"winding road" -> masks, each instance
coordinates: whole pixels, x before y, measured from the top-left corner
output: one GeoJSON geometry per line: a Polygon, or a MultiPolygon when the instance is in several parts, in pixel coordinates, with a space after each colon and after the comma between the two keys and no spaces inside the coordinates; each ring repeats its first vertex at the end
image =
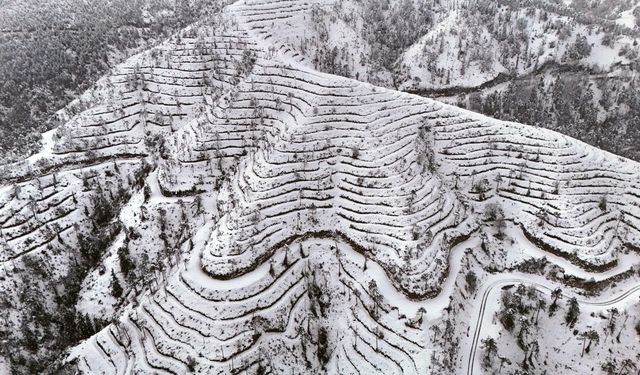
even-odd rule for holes
{"type": "MultiPolygon", "coordinates": [[[[399,312],[408,316],[415,316],[419,308],[424,308],[427,319],[436,319],[441,316],[442,312],[450,303],[450,296],[455,287],[455,281],[461,271],[461,265],[466,249],[480,246],[480,237],[472,236],[452,248],[449,260],[451,269],[442,285],[442,292],[435,297],[419,301],[409,299],[401,291],[397,290],[382,268],[375,262],[369,262],[365,274],[376,282],[381,293],[389,303],[397,307],[399,312]]],[[[505,286],[517,284],[533,285],[540,293],[549,294],[554,288],[566,286],[548,280],[541,276],[514,272],[510,273],[490,275],[480,286],[473,306],[478,306],[475,321],[472,325],[473,336],[470,345],[467,361],[466,375],[482,373],[476,358],[485,320],[491,316],[491,297],[494,292],[505,286]]],[[[630,259],[620,262],[615,268],[602,273],[592,273],[584,270],[561,258],[550,255],[529,242],[515,224],[510,226],[509,230],[514,242],[513,249],[520,249],[525,256],[541,257],[545,256],[555,264],[558,263],[565,269],[565,273],[580,277],[601,280],[623,272],[628,269],[630,259]]],[[[213,228],[213,222],[209,221],[203,225],[194,238],[195,247],[201,251],[191,254],[187,267],[190,271],[183,274],[193,279],[200,279],[199,283],[212,283],[211,278],[202,271],[201,256],[213,228]]],[[[575,293],[566,292],[562,296],[566,298],[576,297],[582,306],[605,307],[614,305],[635,296],[640,296],[640,285],[636,285],[615,296],[599,301],[598,297],[587,299],[575,293]]],[[[268,272],[268,263],[264,264],[232,281],[216,280],[216,288],[225,290],[248,286],[260,279],[268,272]]],[[[338,245],[341,254],[349,259],[357,266],[363,268],[365,257],[342,240],[332,240],[331,245],[338,245]]],[[[316,238],[320,241],[327,241],[326,239],[316,238]]]]}

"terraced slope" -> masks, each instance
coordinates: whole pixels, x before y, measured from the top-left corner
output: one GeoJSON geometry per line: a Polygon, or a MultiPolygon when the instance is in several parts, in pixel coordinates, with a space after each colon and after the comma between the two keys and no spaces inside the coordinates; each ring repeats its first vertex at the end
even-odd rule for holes
{"type": "MultiPolygon", "coordinates": [[[[135,252],[153,254],[157,268],[125,296],[130,303],[121,309],[115,322],[71,351],[69,358],[85,373],[186,373],[288,373],[294,368],[320,371],[324,366],[340,373],[424,373],[430,370],[431,339],[422,318],[441,313],[407,308],[413,299],[436,299],[449,272],[451,248],[473,234],[488,216],[515,220],[536,245],[589,269],[613,268],[623,247],[640,247],[640,166],[550,131],[498,121],[418,97],[311,70],[298,62],[297,57],[263,37],[273,3],[234,3],[211,25],[195,25],[161,46],[129,60],[98,84],[92,94],[96,103],[52,134],[42,154],[3,170],[1,217],[3,245],[0,258],[5,268],[28,255],[46,259],[53,272],[68,273],[78,236],[96,225],[95,212],[102,205],[127,203],[119,218],[124,229],[116,238],[135,252]],[[176,225],[161,225],[159,232],[135,233],[151,217],[165,217],[176,225]]],[[[291,14],[278,10],[281,17],[293,16],[302,3],[291,2],[291,14]]],[[[0,288],[10,294],[15,292],[7,281],[0,288]]]]}

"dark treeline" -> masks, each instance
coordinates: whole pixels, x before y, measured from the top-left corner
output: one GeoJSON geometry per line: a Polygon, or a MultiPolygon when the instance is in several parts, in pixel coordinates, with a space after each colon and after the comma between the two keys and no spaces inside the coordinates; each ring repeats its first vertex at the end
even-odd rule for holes
{"type": "Polygon", "coordinates": [[[636,160],[640,160],[640,150],[637,146],[640,142],[640,91],[637,82],[627,80],[624,76],[617,79],[592,79],[588,73],[579,71],[571,74],[565,73],[546,79],[542,76],[529,80],[515,80],[510,82],[504,90],[484,94],[476,93],[469,95],[467,104],[464,100],[459,100],[459,105],[496,118],[549,128],[609,151],[636,160]]]}
{"type": "Polygon", "coordinates": [[[89,87],[101,76],[107,72],[111,65],[137,48],[158,41],[195,20],[214,7],[203,0],[180,1],[150,0],[102,0],[87,2],[76,0],[50,0],[42,2],[29,0],[10,2],[0,6],[0,24],[5,32],[0,32],[0,163],[17,159],[38,149],[40,133],[54,126],[53,115],[89,87]]]}

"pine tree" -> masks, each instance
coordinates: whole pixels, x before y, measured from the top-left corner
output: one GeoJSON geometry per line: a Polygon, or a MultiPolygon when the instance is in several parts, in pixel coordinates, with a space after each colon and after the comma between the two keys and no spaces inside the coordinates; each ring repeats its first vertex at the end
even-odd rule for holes
{"type": "Polygon", "coordinates": [[[491,337],[481,340],[481,344],[483,349],[484,349],[485,353],[483,357],[483,365],[485,368],[489,368],[493,361],[493,359],[496,355],[498,350],[496,340],[491,337]]]}
{"type": "Polygon", "coordinates": [[[111,292],[112,296],[118,299],[122,296],[123,292],[123,289],[118,280],[113,270],[111,272],[111,279],[112,277],[111,284],[111,292]]]}
{"type": "Polygon", "coordinates": [[[580,311],[579,304],[576,298],[574,297],[569,300],[569,307],[566,315],[565,318],[566,323],[570,325],[571,327],[574,325],[578,318],[580,311]]]}

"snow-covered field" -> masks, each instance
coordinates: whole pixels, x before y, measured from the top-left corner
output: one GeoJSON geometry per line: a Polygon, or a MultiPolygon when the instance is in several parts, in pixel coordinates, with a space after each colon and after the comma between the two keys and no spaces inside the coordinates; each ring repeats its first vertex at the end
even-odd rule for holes
{"type": "MultiPolygon", "coordinates": [[[[27,256],[42,260],[55,274],[65,274],[74,264],[72,249],[95,225],[95,214],[103,202],[118,202],[120,230],[113,234],[98,267],[84,279],[77,308],[88,316],[109,318],[113,323],[70,350],[65,359],[85,373],[289,373],[382,374],[481,373],[479,340],[489,335],[507,335],[491,320],[500,307],[498,291],[510,284],[527,283],[543,294],[561,286],[566,300],[577,295],[583,311],[580,325],[612,305],[631,312],[640,292],[635,265],[640,259],[632,250],[640,247],[640,165],[557,133],[523,125],[499,121],[438,102],[314,70],[297,53],[271,35],[270,23],[303,17],[313,4],[289,0],[274,2],[249,1],[233,3],[219,18],[190,27],[158,47],[120,64],[90,92],[91,106],[54,132],[44,134],[44,151],[28,160],[3,168],[0,202],[0,262],[5,275],[27,256]],[[564,279],[519,271],[518,265],[532,258],[544,258],[563,269],[564,279]],[[148,270],[141,279],[127,280],[118,257],[123,248],[148,270]],[[621,274],[619,283],[607,284],[595,298],[584,288],[562,284],[570,277],[604,283],[621,274]],[[475,269],[480,281],[474,291],[464,290],[465,273],[475,269]],[[120,300],[111,295],[112,273],[126,289],[120,300]],[[446,345],[458,343],[453,361],[442,362],[446,345]],[[487,259],[503,268],[487,271],[487,259]]],[[[580,346],[546,362],[575,364],[580,346]]],[[[592,359],[563,372],[580,374],[599,364],[592,359]]],[[[633,332],[623,337],[626,350],[640,350],[633,332]]],[[[0,284],[3,294],[18,295],[7,277],[0,284]]],[[[558,320],[544,319],[550,330],[568,329],[558,320]]],[[[564,344],[546,335],[549,351],[564,344]]],[[[639,319],[637,312],[629,314],[629,326],[639,319]]],[[[18,323],[17,312],[7,319],[18,323]]]]}
{"type": "Polygon", "coordinates": [[[637,27],[636,20],[636,19],[633,13],[634,9],[630,9],[621,13],[619,18],[615,22],[619,24],[628,28],[633,29],[637,27]]]}

